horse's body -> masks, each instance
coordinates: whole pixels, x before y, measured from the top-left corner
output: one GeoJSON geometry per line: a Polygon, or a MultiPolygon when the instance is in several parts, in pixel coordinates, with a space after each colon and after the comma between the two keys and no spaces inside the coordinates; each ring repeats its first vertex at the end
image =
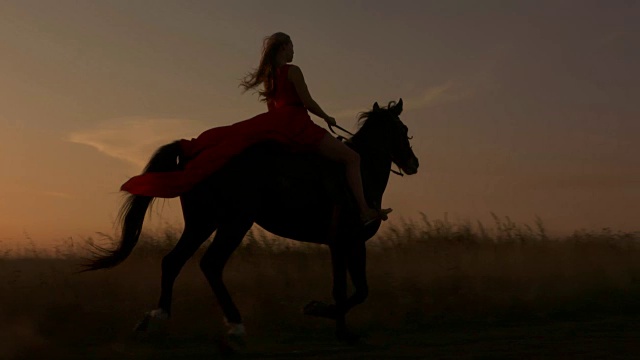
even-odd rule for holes
{"type": "Polygon", "coordinates": [[[306,242],[326,244],[331,220],[331,212],[333,205],[329,200],[337,197],[331,191],[339,191],[338,186],[344,182],[342,171],[330,162],[311,153],[291,153],[277,143],[263,143],[250,148],[218,173],[199,185],[203,189],[189,192],[182,199],[183,205],[199,198],[201,193],[216,189],[235,189],[230,191],[213,191],[211,200],[222,213],[216,214],[215,219],[231,212],[251,217],[253,221],[270,232],[280,236],[306,242]],[[306,205],[303,212],[300,208],[301,202],[306,205]]]}
{"type": "MultiPolygon", "coordinates": [[[[326,244],[330,247],[334,274],[333,294],[335,303],[329,310],[315,315],[331,317],[337,320],[337,333],[340,338],[348,337],[345,322],[346,312],[367,297],[365,241],[374,235],[380,226],[380,220],[368,226],[362,226],[351,194],[346,187],[343,169],[337,164],[311,153],[290,153],[277,144],[266,143],[253,146],[231,161],[219,171],[181,196],[185,227],[183,234],[173,250],[162,259],[162,286],[158,309],[147,316],[167,317],[170,313],[173,284],[182,267],[208,237],[217,230],[214,239],[201,261],[201,267],[216,296],[232,332],[242,332],[241,317],[222,280],[222,272],[226,262],[254,223],[279,236],[310,243],[326,244]],[[350,297],[346,296],[346,273],[348,269],[356,292],[350,297]]],[[[398,104],[380,109],[376,103],[373,110],[362,116],[367,118],[361,129],[347,144],[360,154],[363,184],[367,200],[371,206],[379,208],[388,179],[392,161],[409,174],[417,173],[418,161],[408,144],[407,130],[398,117],[402,109],[402,99],[398,104]]],[[[116,250],[108,251],[89,265],[90,270],[115,266],[126,258],[137,242],[147,208],[153,198],[131,195],[122,209],[123,223],[121,244],[116,250]]],[[[178,142],[161,147],[151,160],[145,171],[170,171],[179,168],[179,147],[178,142]]]]}

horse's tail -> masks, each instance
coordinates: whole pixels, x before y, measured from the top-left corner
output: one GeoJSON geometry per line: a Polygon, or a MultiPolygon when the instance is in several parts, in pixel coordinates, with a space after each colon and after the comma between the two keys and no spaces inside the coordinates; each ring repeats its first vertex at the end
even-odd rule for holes
{"type": "MultiPolygon", "coordinates": [[[[120,243],[116,249],[107,249],[97,245],[93,244],[95,257],[83,266],[86,268],[82,271],[87,271],[112,268],[124,261],[130,254],[137,243],[140,236],[146,212],[154,199],[153,197],[137,195],[128,195],[119,212],[118,219],[118,223],[121,227],[121,238],[120,243]]],[[[179,159],[181,152],[179,140],[174,142],[160,147],[152,157],[146,166],[143,172],[161,172],[174,171],[179,169],[179,159]]]]}

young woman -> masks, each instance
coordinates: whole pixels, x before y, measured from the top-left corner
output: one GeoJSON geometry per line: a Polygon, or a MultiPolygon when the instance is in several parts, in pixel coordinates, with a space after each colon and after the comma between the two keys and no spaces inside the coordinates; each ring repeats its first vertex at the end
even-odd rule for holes
{"type": "Polygon", "coordinates": [[[182,152],[181,158],[187,161],[183,170],[170,172],[147,172],[132,178],[123,185],[120,189],[136,195],[159,197],[174,197],[180,195],[224,165],[231,157],[238,154],[251,145],[261,141],[274,140],[287,144],[292,150],[303,151],[314,151],[344,165],[348,184],[355,197],[359,208],[361,220],[365,225],[379,219],[385,220],[391,209],[371,209],[365,199],[362,186],[359,155],[312,121],[307,111],[322,118],[330,125],[336,125],[335,119],[325,113],[310,95],[300,67],[288,64],[293,60],[293,44],[289,35],[279,32],[265,38],[262,55],[258,68],[247,75],[241,84],[245,91],[264,85],[263,89],[258,91],[262,101],[267,102],[268,112],[229,126],[213,128],[204,132],[196,139],[179,141],[182,152]]]}

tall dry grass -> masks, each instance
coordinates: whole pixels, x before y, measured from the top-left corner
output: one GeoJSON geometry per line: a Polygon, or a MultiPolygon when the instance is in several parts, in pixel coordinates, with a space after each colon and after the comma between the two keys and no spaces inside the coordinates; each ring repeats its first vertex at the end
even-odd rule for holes
{"type": "MultiPolygon", "coordinates": [[[[603,229],[596,231],[578,231],[565,237],[550,237],[539,219],[532,226],[517,224],[506,218],[494,216],[495,222],[490,226],[478,223],[431,220],[424,216],[421,221],[390,223],[367,246],[370,295],[366,303],[353,310],[348,320],[364,332],[379,329],[416,329],[450,324],[553,319],[576,319],[584,317],[637,314],[640,301],[640,233],[626,233],[603,229]]],[[[39,354],[45,351],[69,356],[80,348],[87,354],[114,351],[113,346],[144,312],[154,307],[159,295],[160,260],[178,240],[179,230],[168,228],[160,232],[145,234],[128,260],[113,270],[78,274],[80,259],[87,255],[85,242],[103,242],[102,236],[77,242],[70,239],[48,252],[35,247],[0,251],[0,349],[9,354],[39,354]]],[[[225,279],[251,333],[260,336],[279,336],[279,341],[291,341],[307,335],[332,337],[331,322],[304,318],[299,309],[310,300],[331,301],[331,278],[328,249],[324,246],[305,244],[275,237],[259,230],[251,231],[226,267],[225,279]]],[[[222,330],[221,313],[197,265],[206,244],[184,268],[175,285],[172,332],[197,338],[222,330]]]]}

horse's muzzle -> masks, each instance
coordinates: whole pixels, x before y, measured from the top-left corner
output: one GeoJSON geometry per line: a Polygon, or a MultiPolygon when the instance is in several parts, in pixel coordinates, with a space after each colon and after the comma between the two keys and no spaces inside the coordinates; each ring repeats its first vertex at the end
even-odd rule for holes
{"type": "Polygon", "coordinates": [[[408,161],[406,165],[402,167],[403,172],[408,175],[412,175],[417,173],[419,165],[419,162],[417,158],[413,158],[408,161]]]}

